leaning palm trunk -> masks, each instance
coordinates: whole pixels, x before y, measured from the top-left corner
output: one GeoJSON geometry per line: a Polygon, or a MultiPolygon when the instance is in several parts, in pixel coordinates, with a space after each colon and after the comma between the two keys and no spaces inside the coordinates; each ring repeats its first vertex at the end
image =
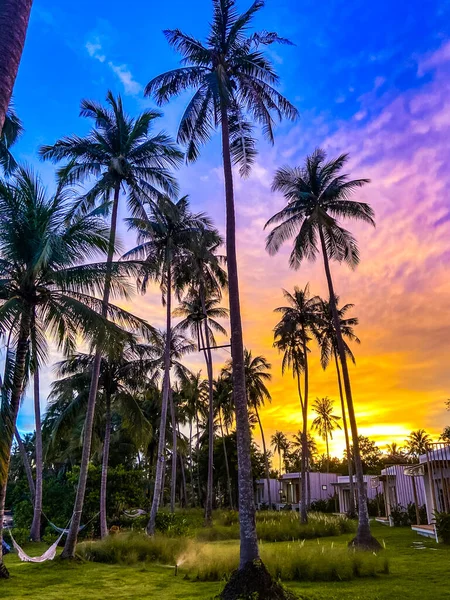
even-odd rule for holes
{"type": "Polygon", "coordinates": [[[100,494],[100,531],[102,540],[108,535],[107,514],[107,508],[106,504],[107,496],[107,483],[109,459],[112,422],[111,415],[111,399],[108,393],[106,397],[105,424],[105,433],[103,446],[102,461],[101,483],[100,494]]]}
{"type": "Polygon", "coordinates": [[[207,369],[208,381],[208,470],[207,489],[205,509],[205,526],[212,526],[213,492],[213,478],[214,456],[214,414],[213,391],[213,370],[211,349],[209,344],[208,325],[208,320],[206,312],[205,298],[203,289],[201,289],[200,294],[202,309],[204,316],[203,322],[204,326],[203,343],[205,360],[207,369]]]}
{"type": "MultiPolygon", "coordinates": [[[[23,389],[26,366],[26,358],[28,350],[31,322],[31,314],[25,312],[21,318],[21,322],[18,336],[12,388],[10,402],[5,406],[0,415],[2,428],[4,431],[3,438],[0,442],[0,451],[1,455],[0,468],[0,549],[2,545],[2,536],[8,476],[12,443],[23,389]]],[[[0,578],[9,578],[9,573],[3,562],[2,552],[0,554],[0,578]]]]}
{"type": "Polygon", "coordinates": [[[0,38],[0,135],[3,128],[6,113],[11,99],[12,93],[20,62],[25,41],[29,18],[33,0],[3,0],[0,4],[0,29],[1,33],[0,38]]]}
{"type": "Polygon", "coordinates": [[[345,406],[343,394],[341,378],[337,354],[335,349],[333,352],[335,360],[340,398],[344,432],[345,436],[346,447],[349,479],[350,495],[348,516],[351,518],[355,518],[356,514],[355,507],[355,497],[353,475],[353,469],[351,451],[348,430],[345,406]]]}
{"type": "Polygon", "coordinates": [[[355,466],[356,478],[356,483],[358,494],[358,528],[356,536],[351,544],[356,547],[366,549],[377,549],[381,547],[378,541],[371,535],[367,503],[367,496],[366,492],[359,446],[358,432],[353,402],[352,393],[344,345],[340,325],[339,315],[337,310],[334,290],[324,235],[320,227],[319,232],[326,276],[330,299],[330,305],[336,334],[337,346],[342,368],[342,372],[352,435],[353,447],[353,454],[355,466]]]}
{"type": "Polygon", "coordinates": [[[227,488],[229,499],[229,506],[232,511],[233,509],[233,502],[231,482],[228,458],[223,426],[221,410],[219,408],[219,419],[222,439],[224,454],[224,458],[226,471],[227,481],[227,488]]]}
{"type": "MultiPolygon", "coordinates": [[[[74,559],[75,551],[83,509],[91,450],[92,438],[97,394],[102,356],[101,350],[97,349],[94,357],[91,380],[84,426],[83,445],[79,479],[71,523],[61,558],[74,559]]],[[[114,254],[120,189],[120,183],[115,185],[111,221],[109,245],[107,260],[107,267],[102,304],[102,317],[107,317],[111,283],[111,266],[114,254]]]]}
{"type": "Polygon", "coordinates": [[[272,499],[271,494],[270,475],[268,459],[264,433],[258,410],[255,405],[255,411],[259,426],[260,430],[263,448],[265,469],[266,480],[268,488],[268,493],[269,509],[272,510],[272,499]]]}
{"type": "Polygon", "coordinates": [[[172,452],[171,475],[171,487],[170,506],[171,514],[175,512],[176,493],[177,473],[177,446],[178,446],[176,421],[175,408],[174,406],[172,389],[170,389],[169,394],[170,412],[171,416],[172,436],[172,452]]]}
{"type": "Polygon", "coordinates": [[[239,293],[238,272],[236,250],[236,233],[233,180],[230,150],[230,138],[227,108],[222,101],[221,112],[221,126],[226,205],[226,244],[229,293],[233,389],[233,395],[236,413],[236,425],[238,465],[239,512],[240,528],[240,569],[259,558],[256,528],[254,495],[251,459],[251,438],[248,417],[244,362],[244,352],[239,293]]]}
{"type": "Polygon", "coordinates": [[[34,506],[35,486],[34,482],[30,463],[29,458],[17,427],[15,429],[15,439],[18,446],[19,450],[21,456],[25,471],[30,492],[30,496],[34,506]]]}
{"type": "Polygon", "coordinates": [[[42,439],[42,433],[40,407],[40,392],[39,371],[37,365],[33,376],[34,390],[35,433],[35,451],[36,457],[35,476],[36,480],[34,502],[34,514],[30,532],[30,537],[32,541],[40,541],[41,527],[43,480],[43,462],[42,439]]]}
{"type": "Polygon", "coordinates": [[[166,432],[167,414],[169,401],[170,387],[170,378],[171,358],[170,354],[171,348],[171,303],[172,298],[171,291],[172,282],[171,275],[171,268],[169,264],[167,271],[167,279],[166,322],[166,344],[164,360],[164,374],[161,413],[159,434],[157,464],[156,469],[154,490],[150,518],[147,527],[147,533],[151,536],[155,535],[156,521],[156,517],[158,512],[163,485],[163,476],[165,469],[165,454],[166,432]]]}

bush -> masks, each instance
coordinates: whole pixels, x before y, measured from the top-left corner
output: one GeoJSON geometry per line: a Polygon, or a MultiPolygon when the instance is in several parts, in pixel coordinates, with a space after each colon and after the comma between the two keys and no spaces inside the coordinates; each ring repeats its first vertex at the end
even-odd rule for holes
{"type": "Polygon", "coordinates": [[[178,559],[186,550],[189,544],[188,540],[181,538],[171,538],[161,535],[150,537],[144,534],[134,533],[128,533],[105,537],[104,541],[84,542],[77,546],[77,553],[86,560],[103,563],[132,565],[141,562],[154,562],[173,565],[177,564],[178,559]]]}
{"type": "Polygon", "coordinates": [[[312,512],[330,513],[336,512],[336,496],[331,496],[327,499],[321,499],[311,502],[310,509],[312,512]]]}
{"type": "MultiPolygon", "coordinates": [[[[398,505],[391,510],[391,516],[394,526],[410,526],[411,524],[415,524],[417,519],[416,515],[415,504],[410,502],[407,507],[401,506],[403,505],[398,505]]],[[[420,523],[427,523],[427,518],[426,507],[422,505],[419,509],[419,515],[420,523]]]]}
{"type": "MultiPolygon", "coordinates": [[[[275,548],[260,546],[261,558],[271,574],[276,578],[285,581],[335,581],[350,580],[361,577],[374,577],[380,574],[389,574],[389,562],[387,557],[353,550],[346,551],[341,547],[336,547],[332,544],[305,545],[304,541],[275,548]]],[[[217,581],[228,578],[233,571],[239,566],[239,550],[237,546],[217,548],[207,545],[195,548],[195,554],[190,554],[186,557],[185,568],[197,579],[203,581],[217,581]]]]}
{"type": "MultiPolygon", "coordinates": [[[[292,511],[286,512],[271,512],[258,512],[256,520],[257,528],[257,535],[259,540],[270,542],[278,542],[308,539],[330,536],[337,536],[344,533],[353,533],[356,529],[356,523],[344,516],[335,516],[316,513],[309,513],[309,523],[302,524],[297,513],[292,511]]],[[[219,541],[235,539],[239,539],[239,525],[237,521],[229,525],[224,525],[220,521],[211,528],[206,528],[197,532],[197,539],[203,541],[219,541]]]]}
{"type": "Polygon", "coordinates": [[[25,544],[30,541],[30,532],[29,528],[19,528],[14,527],[12,531],[15,540],[21,547],[25,544]]]}
{"type": "Polygon", "coordinates": [[[446,544],[450,544],[450,513],[442,512],[436,512],[434,516],[435,517],[436,531],[439,539],[442,543],[446,544]]]}

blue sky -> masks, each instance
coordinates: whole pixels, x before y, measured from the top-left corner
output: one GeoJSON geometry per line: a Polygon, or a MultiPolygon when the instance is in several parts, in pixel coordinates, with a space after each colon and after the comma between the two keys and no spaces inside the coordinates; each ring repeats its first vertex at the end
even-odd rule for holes
{"type": "MultiPolygon", "coordinates": [[[[449,123],[443,118],[446,96],[443,92],[450,55],[450,0],[362,1],[268,0],[256,21],[257,28],[273,30],[293,41],[295,46],[279,46],[268,51],[281,77],[281,90],[298,107],[301,116],[297,124],[286,123],[279,126],[274,150],[260,142],[260,158],[247,185],[238,183],[242,265],[253,265],[243,273],[244,310],[254,302],[277,306],[280,287],[303,283],[306,277],[323,290],[321,268],[307,268],[301,276],[288,272],[285,255],[275,260],[276,270],[260,274],[257,265],[267,263],[262,225],[278,205],[269,192],[271,175],[278,164],[297,162],[320,143],[332,152],[350,149],[360,154],[352,164],[380,182],[371,193],[380,214],[376,235],[360,230],[367,256],[376,253],[369,276],[361,267],[361,276],[342,274],[342,288],[359,301],[358,311],[368,335],[359,375],[364,407],[374,406],[380,393],[367,393],[370,365],[382,365],[387,353],[394,352],[396,364],[411,364],[412,356],[386,333],[391,325],[387,313],[377,332],[372,326],[377,306],[369,301],[385,280],[395,272],[395,281],[402,281],[402,292],[424,284],[409,276],[410,257],[405,257],[389,271],[386,265],[396,253],[382,254],[388,244],[383,237],[402,210],[407,212],[408,194],[400,195],[395,170],[400,165],[418,165],[414,177],[423,170],[420,156],[427,141],[437,156],[444,147],[449,123]],[[417,127],[417,114],[422,122],[434,123],[431,134],[417,127]],[[411,122],[416,123],[413,137],[411,122]]],[[[155,75],[176,66],[178,58],[168,46],[162,33],[163,28],[179,28],[201,39],[206,34],[211,11],[210,0],[152,2],[137,0],[125,3],[114,0],[81,0],[75,3],[35,0],[26,43],[13,98],[26,130],[16,150],[17,157],[38,169],[50,187],[53,180],[53,167],[36,160],[37,148],[69,133],[85,134],[91,123],[78,117],[80,99],[87,97],[101,101],[109,89],[122,94],[129,113],[134,114],[153,103],[143,97],[143,87],[155,75]]],[[[219,146],[215,139],[195,166],[181,169],[179,176],[182,192],[189,193],[195,208],[211,211],[219,226],[223,226],[223,201],[219,146]]],[[[384,392],[391,406],[398,395],[417,394],[417,416],[424,421],[428,399],[443,394],[450,381],[437,364],[433,364],[433,374],[440,384],[413,382],[410,390],[407,366],[384,392]]],[[[270,353],[270,327],[267,335],[257,334],[270,313],[262,313],[260,321],[247,312],[248,339],[257,351],[270,353]]],[[[187,95],[165,108],[160,127],[174,134],[187,95]]],[[[136,300],[136,308],[155,323],[160,321],[159,298],[154,297],[136,300]]],[[[281,409],[275,401],[266,416],[281,427],[297,427],[285,418],[281,409]]],[[[21,426],[25,429],[32,427],[30,402],[26,401],[21,414],[21,426]]],[[[277,374],[274,383],[275,394],[284,398],[292,392],[277,374]]],[[[425,424],[433,429],[443,416],[437,409],[425,424]]],[[[392,436],[396,435],[394,412],[386,417],[392,436]]],[[[424,183],[434,207],[432,180],[424,183]]],[[[125,247],[133,243],[132,235],[122,231],[125,247]]],[[[332,383],[329,376],[317,389],[317,394],[332,383]]],[[[49,371],[44,376],[44,393],[52,377],[49,371]]],[[[443,306],[450,297],[447,287],[442,296],[443,306]]],[[[399,249],[410,243],[410,238],[398,241],[399,249]]],[[[437,240],[430,226],[431,247],[437,240]]],[[[420,424],[409,420],[403,429],[420,424]]],[[[238,1],[238,6],[244,10],[249,3],[238,1]]],[[[400,304],[393,304],[393,311],[401,312],[400,304]]],[[[447,219],[439,206],[439,218],[447,219]]],[[[425,331],[431,335],[433,324],[425,331]]],[[[317,379],[323,377],[317,367],[317,379]]],[[[418,341],[419,350],[426,351],[418,341]]]]}

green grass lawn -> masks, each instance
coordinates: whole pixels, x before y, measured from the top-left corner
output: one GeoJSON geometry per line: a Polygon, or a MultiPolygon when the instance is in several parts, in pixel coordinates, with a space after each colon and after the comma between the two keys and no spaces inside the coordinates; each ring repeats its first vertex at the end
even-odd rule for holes
{"type": "MultiPolygon", "coordinates": [[[[11,580],[0,582],[0,598],[46,600],[85,600],[122,599],[141,600],[146,598],[160,600],[208,600],[214,597],[222,587],[220,583],[202,583],[184,580],[182,570],[178,577],[174,577],[174,570],[168,567],[149,565],[136,567],[100,564],[91,562],[70,564],[57,560],[41,565],[20,563],[16,556],[8,555],[5,561],[11,573],[11,580]]],[[[339,600],[343,599],[366,600],[438,600],[450,597],[450,547],[436,544],[430,540],[418,536],[407,529],[388,528],[381,525],[374,525],[373,530],[378,539],[385,541],[390,560],[391,574],[369,579],[358,579],[347,582],[319,583],[290,583],[288,587],[294,591],[304,600],[339,600]],[[423,541],[425,549],[413,549],[413,542],[423,541]]],[[[324,539],[320,542],[341,545],[343,553],[350,535],[324,539]]],[[[30,554],[40,553],[44,546],[29,549],[30,554]]],[[[224,542],[214,542],[219,547],[224,542]]],[[[316,544],[314,540],[306,544],[316,544]]],[[[233,541],[224,544],[238,543],[233,541]]]]}

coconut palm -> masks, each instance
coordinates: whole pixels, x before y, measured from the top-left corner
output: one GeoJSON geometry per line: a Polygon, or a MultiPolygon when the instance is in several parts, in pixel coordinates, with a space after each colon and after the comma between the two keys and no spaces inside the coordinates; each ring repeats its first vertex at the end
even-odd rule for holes
{"type": "Polygon", "coordinates": [[[139,245],[127,253],[125,257],[138,258],[146,263],[138,282],[143,293],[146,291],[149,281],[157,281],[161,288],[163,303],[166,307],[166,328],[163,391],[158,457],[152,508],[147,529],[148,535],[154,535],[156,519],[161,491],[164,466],[165,438],[165,426],[170,397],[171,341],[172,296],[174,292],[177,297],[181,298],[182,293],[191,282],[189,269],[190,245],[200,231],[213,228],[209,219],[204,213],[195,214],[191,213],[187,196],[173,202],[167,197],[161,197],[148,207],[145,218],[136,217],[127,219],[129,226],[137,231],[139,245]]]}
{"type": "MultiPolygon", "coordinates": [[[[53,197],[48,197],[40,180],[27,170],[18,169],[10,182],[0,182],[0,210],[2,217],[0,225],[0,326],[3,332],[10,331],[14,342],[15,359],[10,392],[2,399],[0,428],[0,539],[11,447],[20,402],[25,386],[30,340],[45,340],[46,335],[53,337],[62,351],[72,353],[79,338],[113,345],[115,336],[123,337],[120,327],[108,323],[104,314],[110,319],[134,327],[143,322],[110,303],[103,305],[96,295],[105,283],[107,272],[105,264],[79,264],[107,249],[109,232],[100,217],[90,214],[69,219],[71,209],[67,190],[61,184],[53,197]]],[[[110,286],[116,295],[126,293],[127,287],[123,280],[134,272],[128,265],[113,263],[109,271],[110,286]]],[[[3,564],[0,560],[0,573],[7,574],[3,564]]]]}
{"type": "Polygon", "coordinates": [[[283,167],[276,172],[272,188],[276,191],[281,191],[287,201],[287,205],[269,220],[265,227],[274,226],[267,239],[267,248],[270,254],[275,254],[287,240],[295,236],[294,247],[291,253],[289,263],[292,268],[297,269],[304,260],[314,260],[321,250],[328,287],[330,306],[336,331],[336,339],[341,366],[354,448],[354,459],[359,502],[358,509],[359,521],[357,535],[351,543],[355,546],[368,549],[379,548],[379,543],[371,535],[362,465],[358,444],[358,432],[345,350],[335,300],[334,286],[330,268],[330,260],[344,261],[353,268],[359,263],[359,253],[356,239],[340,223],[338,219],[352,219],[374,225],[374,212],[368,204],[351,199],[352,193],[367,184],[370,180],[362,179],[351,180],[342,170],[349,157],[345,154],[327,162],[325,151],[317,149],[306,160],[305,167],[283,167]]]}
{"type": "MultiPolygon", "coordinates": [[[[160,190],[170,194],[175,193],[177,188],[170,169],[178,165],[182,155],[169,137],[162,133],[151,136],[151,125],[161,114],[154,111],[145,111],[135,119],[125,113],[120,96],[116,99],[109,91],[106,99],[108,107],[89,100],[83,100],[81,104],[81,115],[94,120],[95,126],[86,137],[70,136],[57,141],[53,146],[43,146],[40,150],[41,157],[56,162],[63,160],[70,161],[59,170],[59,176],[78,183],[95,178],[95,182],[92,188],[81,198],[73,210],[83,212],[93,207],[100,198],[108,208],[112,197],[110,236],[107,254],[107,265],[111,264],[114,258],[120,190],[123,186],[127,191],[127,206],[133,216],[145,217],[143,204],[160,195],[160,190]]],[[[73,515],[62,558],[74,558],[86,486],[93,423],[101,358],[99,349],[93,365],[90,395],[84,430],[83,456],[73,515]]],[[[110,294],[109,278],[107,276],[103,292],[103,301],[106,307],[110,294]]]]}
{"type": "MultiPolygon", "coordinates": [[[[315,335],[319,317],[318,310],[319,298],[310,296],[309,283],[303,290],[295,286],[293,294],[283,290],[284,297],[288,304],[274,310],[283,316],[274,329],[274,344],[283,354],[282,373],[289,367],[297,381],[297,386],[302,414],[304,444],[301,454],[301,472],[302,482],[306,482],[306,466],[308,462],[307,430],[308,424],[309,386],[309,368],[308,355],[310,351],[309,346],[311,335],[315,335]],[[304,380],[303,395],[301,389],[301,372],[304,372],[304,380]]],[[[300,510],[302,523],[307,523],[307,490],[306,485],[301,485],[301,503],[300,510]]]]}
{"type": "Polygon", "coordinates": [[[329,472],[329,462],[330,458],[329,449],[329,441],[333,436],[333,431],[336,429],[341,429],[339,422],[341,418],[340,416],[333,414],[333,401],[326,397],[316,399],[313,404],[313,410],[316,412],[317,416],[312,423],[312,429],[317,431],[322,438],[326,442],[327,464],[327,472],[329,472]]]}
{"type": "Polygon", "coordinates": [[[280,431],[276,431],[271,438],[271,445],[274,449],[274,451],[278,453],[279,457],[279,477],[281,477],[282,471],[282,455],[286,454],[289,448],[289,442],[285,434],[280,431]]]}
{"type": "Polygon", "coordinates": [[[230,509],[233,510],[233,501],[231,479],[228,459],[228,455],[225,438],[224,425],[227,431],[232,424],[234,417],[234,413],[232,403],[232,387],[230,377],[223,371],[214,383],[214,401],[215,413],[218,417],[222,440],[227,481],[228,498],[230,509]]]}
{"type": "Polygon", "coordinates": [[[418,459],[420,455],[425,454],[430,448],[432,441],[431,436],[423,429],[419,429],[411,432],[405,442],[405,449],[408,455],[413,458],[418,459]]]}
{"type": "MultiPolygon", "coordinates": [[[[188,310],[193,311],[179,324],[181,328],[189,326],[197,337],[199,350],[203,350],[208,375],[209,407],[208,479],[205,509],[205,525],[212,525],[213,483],[213,463],[214,441],[213,363],[211,348],[216,345],[213,333],[213,329],[225,335],[227,331],[216,321],[209,324],[208,308],[216,316],[228,317],[227,309],[217,307],[221,297],[221,292],[227,281],[226,274],[221,265],[223,258],[217,255],[217,247],[222,244],[222,239],[216,230],[203,232],[193,240],[191,247],[190,262],[189,268],[192,280],[192,287],[190,293],[193,302],[188,310]],[[216,294],[216,298],[208,298],[212,293],[216,294]]],[[[179,312],[180,316],[184,313],[179,312]]]]}
{"type": "Polygon", "coordinates": [[[4,0],[0,6],[0,30],[2,34],[0,38],[0,135],[3,128],[20,62],[25,41],[29,18],[33,0],[4,0]]]}
{"type": "Polygon", "coordinates": [[[256,144],[252,134],[252,122],[261,125],[264,136],[273,143],[274,116],[295,119],[298,111],[275,89],[279,78],[263,50],[269,44],[288,42],[272,32],[248,33],[255,15],[265,4],[258,0],[242,15],[237,12],[235,0],[213,0],[213,16],[209,34],[205,44],[177,29],[164,32],[169,44],[181,53],[183,66],[158,76],[150,81],[145,90],[146,95],[153,94],[158,104],[162,105],[190,88],[195,91],[182,117],[178,132],[178,140],[187,147],[186,157],[189,162],[196,160],[200,152],[200,147],[210,139],[214,130],[220,128],[221,132],[226,204],[226,248],[228,273],[233,367],[233,392],[236,409],[237,443],[239,458],[239,491],[241,543],[240,568],[259,557],[255,523],[255,510],[251,463],[251,441],[247,410],[244,364],[244,349],[240,308],[236,246],[236,234],[232,163],[238,165],[242,176],[248,175],[256,153],[256,144]]]}
{"type": "Polygon", "coordinates": [[[0,136],[0,165],[3,169],[5,175],[9,176],[17,168],[17,164],[10,150],[11,146],[15,143],[23,131],[23,127],[21,122],[10,105],[6,115],[3,127],[0,136]]]}
{"type": "MultiPolygon", "coordinates": [[[[350,444],[345,406],[339,362],[336,335],[333,318],[329,302],[321,300],[319,307],[320,313],[319,328],[318,326],[317,337],[321,351],[321,365],[324,370],[327,368],[331,360],[334,360],[336,371],[341,405],[341,409],[348,461],[348,467],[350,491],[349,510],[349,516],[354,518],[356,514],[355,509],[354,480],[353,482],[353,468],[351,459],[350,444]]],[[[358,323],[358,319],[354,317],[346,318],[347,312],[353,308],[353,304],[347,304],[339,308],[339,298],[336,296],[335,301],[338,314],[345,352],[348,359],[355,363],[354,355],[349,346],[347,340],[359,344],[361,340],[354,334],[354,328],[358,323]]]]}
{"type": "MultiPolygon", "coordinates": [[[[108,533],[106,503],[106,495],[113,411],[123,416],[123,426],[127,428],[137,441],[137,446],[147,443],[151,434],[150,427],[136,399],[137,394],[154,362],[155,350],[153,346],[132,341],[116,348],[102,357],[99,380],[99,389],[104,411],[104,429],[102,459],[102,469],[100,493],[100,532],[103,539],[108,533]]],[[[72,402],[64,409],[55,425],[51,436],[56,437],[61,436],[61,428],[68,429],[85,413],[89,386],[89,376],[94,360],[94,354],[76,353],[56,366],[57,376],[61,378],[53,384],[50,399],[65,398],[73,392],[72,402]]]]}

